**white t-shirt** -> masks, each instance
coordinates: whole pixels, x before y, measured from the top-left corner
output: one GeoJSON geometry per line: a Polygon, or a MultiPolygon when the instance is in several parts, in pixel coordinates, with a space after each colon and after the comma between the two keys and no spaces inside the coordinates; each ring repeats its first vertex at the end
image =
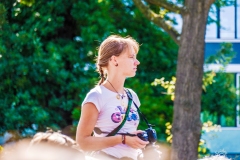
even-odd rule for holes
{"type": "MultiPolygon", "coordinates": [[[[98,85],[89,92],[85,98],[82,104],[82,107],[85,103],[89,102],[93,103],[96,107],[99,112],[99,114],[95,127],[97,127],[102,131],[107,133],[98,134],[94,132],[94,136],[97,137],[104,137],[118,126],[119,126],[124,118],[125,114],[128,104],[128,98],[126,94],[125,94],[123,98],[118,99],[116,98],[117,94],[117,93],[112,91],[101,85],[98,85]]],[[[123,144],[118,144],[118,145],[100,150],[110,155],[112,155],[118,158],[124,157],[128,157],[132,158],[136,160],[137,158],[138,152],[136,149],[132,148],[127,145],[123,144]]],[[[138,114],[137,109],[132,102],[131,108],[129,114],[125,123],[118,133],[131,133],[137,130],[137,127],[139,123],[140,118],[138,114]]],[[[132,93],[133,100],[137,105],[139,108],[140,104],[138,97],[134,91],[130,89],[128,90],[132,93]]]]}

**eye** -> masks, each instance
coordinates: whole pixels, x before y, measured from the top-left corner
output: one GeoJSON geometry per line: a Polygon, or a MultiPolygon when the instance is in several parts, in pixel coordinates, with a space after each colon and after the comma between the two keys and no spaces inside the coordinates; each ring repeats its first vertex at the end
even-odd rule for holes
{"type": "Polygon", "coordinates": [[[129,56],[129,58],[135,58],[135,56],[131,55],[133,56],[129,56]]]}

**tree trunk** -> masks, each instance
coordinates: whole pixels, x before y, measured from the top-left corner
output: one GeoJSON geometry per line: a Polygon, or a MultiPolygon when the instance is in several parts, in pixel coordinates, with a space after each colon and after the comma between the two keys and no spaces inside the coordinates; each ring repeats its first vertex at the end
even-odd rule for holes
{"type": "Polygon", "coordinates": [[[208,12],[213,0],[185,0],[185,5],[188,10],[188,14],[183,15],[183,24],[179,49],[178,58],[177,73],[176,77],[177,77],[175,93],[173,123],[172,130],[173,136],[172,151],[171,160],[196,160],[198,157],[198,150],[197,152],[200,137],[201,135],[201,123],[200,118],[201,104],[202,82],[203,73],[204,51],[205,41],[204,43],[208,12]]]}

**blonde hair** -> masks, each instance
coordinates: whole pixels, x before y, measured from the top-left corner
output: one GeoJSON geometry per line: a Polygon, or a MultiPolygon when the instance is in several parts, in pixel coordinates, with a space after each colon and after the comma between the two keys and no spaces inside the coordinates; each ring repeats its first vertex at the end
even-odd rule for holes
{"type": "Polygon", "coordinates": [[[77,148],[77,144],[76,141],[75,141],[71,138],[65,135],[60,133],[61,132],[56,132],[52,130],[48,130],[45,132],[40,132],[36,133],[31,141],[30,145],[35,145],[41,143],[47,143],[56,145],[69,147],[72,148],[77,148]]]}
{"type": "Polygon", "coordinates": [[[44,160],[48,159],[53,160],[65,159],[76,160],[85,160],[85,155],[83,151],[79,148],[76,142],[71,138],[58,132],[55,132],[51,130],[46,131],[48,132],[39,132],[31,139],[25,139],[17,142],[13,145],[10,146],[12,147],[5,147],[2,154],[1,152],[0,155],[0,159],[3,160],[11,160],[15,159],[28,160],[44,160]]]}
{"type": "Polygon", "coordinates": [[[130,36],[124,37],[123,37],[116,35],[112,35],[108,37],[101,43],[101,44],[98,50],[98,55],[96,59],[97,72],[99,73],[101,78],[100,79],[98,83],[98,85],[102,84],[106,77],[106,76],[103,71],[103,67],[107,67],[110,59],[113,55],[116,56],[118,56],[123,52],[132,47],[137,54],[139,50],[139,46],[138,42],[131,37],[130,36]]]}

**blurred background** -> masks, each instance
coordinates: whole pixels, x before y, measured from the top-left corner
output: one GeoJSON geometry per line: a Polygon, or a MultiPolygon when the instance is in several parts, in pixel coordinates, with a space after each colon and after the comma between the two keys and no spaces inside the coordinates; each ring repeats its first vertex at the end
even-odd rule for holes
{"type": "MultiPolygon", "coordinates": [[[[1,0],[0,5],[0,128],[0,145],[3,146],[31,136],[40,131],[45,131],[47,127],[57,130],[75,139],[75,131],[80,115],[82,102],[87,92],[96,85],[99,78],[95,65],[94,59],[97,54],[97,48],[102,41],[111,34],[117,34],[123,36],[133,36],[141,45],[138,57],[141,64],[135,77],[126,80],[126,86],[136,91],[141,101],[141,109],[151,123],[155,125],[158,135],[158,142],[170,147],[172,142],[171,127],[173,112],[174,89],[177,60],[178,46],[166,32],[145,18],[131,0],[42,0],[38,1],[32,0],[1,0]]],[[[202,138],[199,145],[199,156],[221,152],[230,157],[236,157],[240,155],[240,125],[239,102],[240,72],[240,0],[234,0],[232,4],[221,7],[214,5],[209,14],[207,29],[205,39],[205,57],[201,117],[203,123],[202,138]]],[[[180,16],[170,13],[165,17],[181,32],[182,22],[180,16]]],[[[146,129],[144,121],[140,125],[140,129],[146,129]]]]}

